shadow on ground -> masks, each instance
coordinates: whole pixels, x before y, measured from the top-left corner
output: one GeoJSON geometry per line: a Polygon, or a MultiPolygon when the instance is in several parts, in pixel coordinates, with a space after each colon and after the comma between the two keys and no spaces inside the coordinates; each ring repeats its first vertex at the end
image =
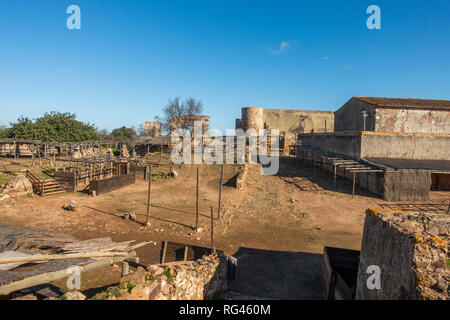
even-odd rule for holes
{"type": "MultiPolygon", "coordinates": [[[[312,191],[310,192],[318,191],[325,192],[330,191],[337,192],[349,195],[352,195],[352,180],[337,176],[336,185],[334,187],[333,174],[317,166],[314,170],[313,164],[307,162],[303,162],[292,157],[280,157],[279,170],[276,175],[286,182],[294,185],[301,191],[312,191]],[[296,181],[296,178],[304,179],[304,181],[296,181]]],[[[356,184],[355,195],[376,198],[380,198],[380,196],[375,194],[364,188],[356,184]]]]}
{"type": "Polygon", "coordinates": [[[234,292],[244,295],[265,298],[270,298],[291,300],[308,299],[322,299],[322,275],[321,270],[322,254],[307,253],[301,252],[288,252],[256,249],[241,247],[233,256],[238,259],[237,271],[235,280],[229,280],[228,285],[228,290],[234,292]]]}

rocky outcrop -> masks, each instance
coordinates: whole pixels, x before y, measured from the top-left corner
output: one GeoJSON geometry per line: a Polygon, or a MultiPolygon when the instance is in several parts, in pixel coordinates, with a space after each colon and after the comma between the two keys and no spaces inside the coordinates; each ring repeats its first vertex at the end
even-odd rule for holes
{"type": "Polygon", "coordinates": [[[427,213],[417,213],[379,209],[369,209],[366,214],[357,283],[356,299],[413,299],[442,299],[446,300],[450,298],[449,284],[450,280],[448,245],[450,238],[450,216],[445,214],[427,213]],[[377,276],[379,280],[379,285],[374,286],[377,276]]]}
{"type": "Polygon", "coordinates": [[[213,297],[216,293],[220,293],[226,291],[227,275],[227,262],[222,256],[215,255],[211,256],[206,256],[192,263],[188,263],[164,268],[157,265],[150,265],[146,270],[142,268],[122,278],[118,287],[110,287],[106,291],[96,295],[93,299],[122,300],[201,300],[213,297]]]}
{"type": "Polygon", "coordinates": [[[12,179],[8,181],[3,190],[2,195],[11,195],[9,196],[16,194],[28,194],[33,193],[33,187],[31,183],[26,177],[25,175],[19,175],[12,178],[12,179]]]}
{"type": "Polygon", "coordinates": [[[124,144],[122,144],[121,151],[121,157],[128,158],[130,157],[130,155],[126,145],[124,144]]]}

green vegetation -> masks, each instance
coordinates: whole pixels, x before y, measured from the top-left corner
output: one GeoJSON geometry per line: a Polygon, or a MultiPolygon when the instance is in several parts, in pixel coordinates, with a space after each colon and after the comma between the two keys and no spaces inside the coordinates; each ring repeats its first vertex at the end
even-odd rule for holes
{"type": "Polygon", "coordinates": [[[3,126],[0,126],[0,138],[8,138],[9,136],[10,129],[3,126]]]}
{"type": "Polygon", "coordinates": [[[145,276],[145,281],[152,281],[156,280],[156,277],[152,274],[148,274],[146,275],[145,276]]]}
{"type": "Polygon", "coordinates": [[[165,275],[167,279],[167,283],[170,284],[172,284],[176,275],[176,273],[173,269],[167,268],[165,268],[164,271],[164,275],[165,275]]]}
{"type": "Polygon", "coordinates": [[[449,269],[450,269],[450,259],[446,259],[446,264],[449,269]]]}
{"type": "Polygon", "coordinates": [[[136,131],[132,128],[128,128],[124,126],[123,127],[115,129],[111,132],[112,137],[119,142],[128,144],[130,142],[137,136],[136,131]]]}
{"type": "Polygon", "coordinates": [[[22,116],[15,122],[10,123],[11,128],[7,129],[7,137],[31,140],[37,139],[43,141],[66,142],[70,142],[94,140],[98,140],[99,137],[94,126],[88,123],[84,123],[76,120],[76,114],[55,112],[49,112],[51,113],[46,113],[41,117],[34,120],[22,116]]]}
{"type": "Polygon", "coordinates": [[[162,172],[155,172],[157,173],[152,173],[152,181],[159,182],[163,182],[166,178],[166,174],[162,172]]]}
{"type": "Polygon", "coordinates": [[[130,294],[131,290],[137,285],[134,284],[129,281],[128,281],[125,283],[125,287],[119,288],[122,289],[127,289],[127,290],[130,294]]]}

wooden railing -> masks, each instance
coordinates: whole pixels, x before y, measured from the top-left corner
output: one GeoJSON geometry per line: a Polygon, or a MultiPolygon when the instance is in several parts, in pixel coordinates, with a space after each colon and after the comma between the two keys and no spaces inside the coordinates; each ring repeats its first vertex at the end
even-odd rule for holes
{"type": "Polygon", "coordinates": [[[26,173],[26,177],[29,179],[33,186],[33,190],[37,193],[44,197],[47,195],[51,195],[64,192],[64,190],[58,184],[54,179],[51,179],[41,180],[29,170],[27,169],[26,173]]]}

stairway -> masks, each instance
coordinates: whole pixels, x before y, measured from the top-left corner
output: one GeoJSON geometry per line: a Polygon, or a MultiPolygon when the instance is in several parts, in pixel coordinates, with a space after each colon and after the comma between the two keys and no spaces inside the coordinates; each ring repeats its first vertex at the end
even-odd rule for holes
{"type": "Polygon", "coordinates": [[[31,171],[27,170],[26,173],[27,178],[29,179],[33,186],[33,190],[37,193],[41,195],[43,197],[57,194],[65,192],[65,190],[53,179],[51,179],[41,180],[34,175],[31,171]]]}

